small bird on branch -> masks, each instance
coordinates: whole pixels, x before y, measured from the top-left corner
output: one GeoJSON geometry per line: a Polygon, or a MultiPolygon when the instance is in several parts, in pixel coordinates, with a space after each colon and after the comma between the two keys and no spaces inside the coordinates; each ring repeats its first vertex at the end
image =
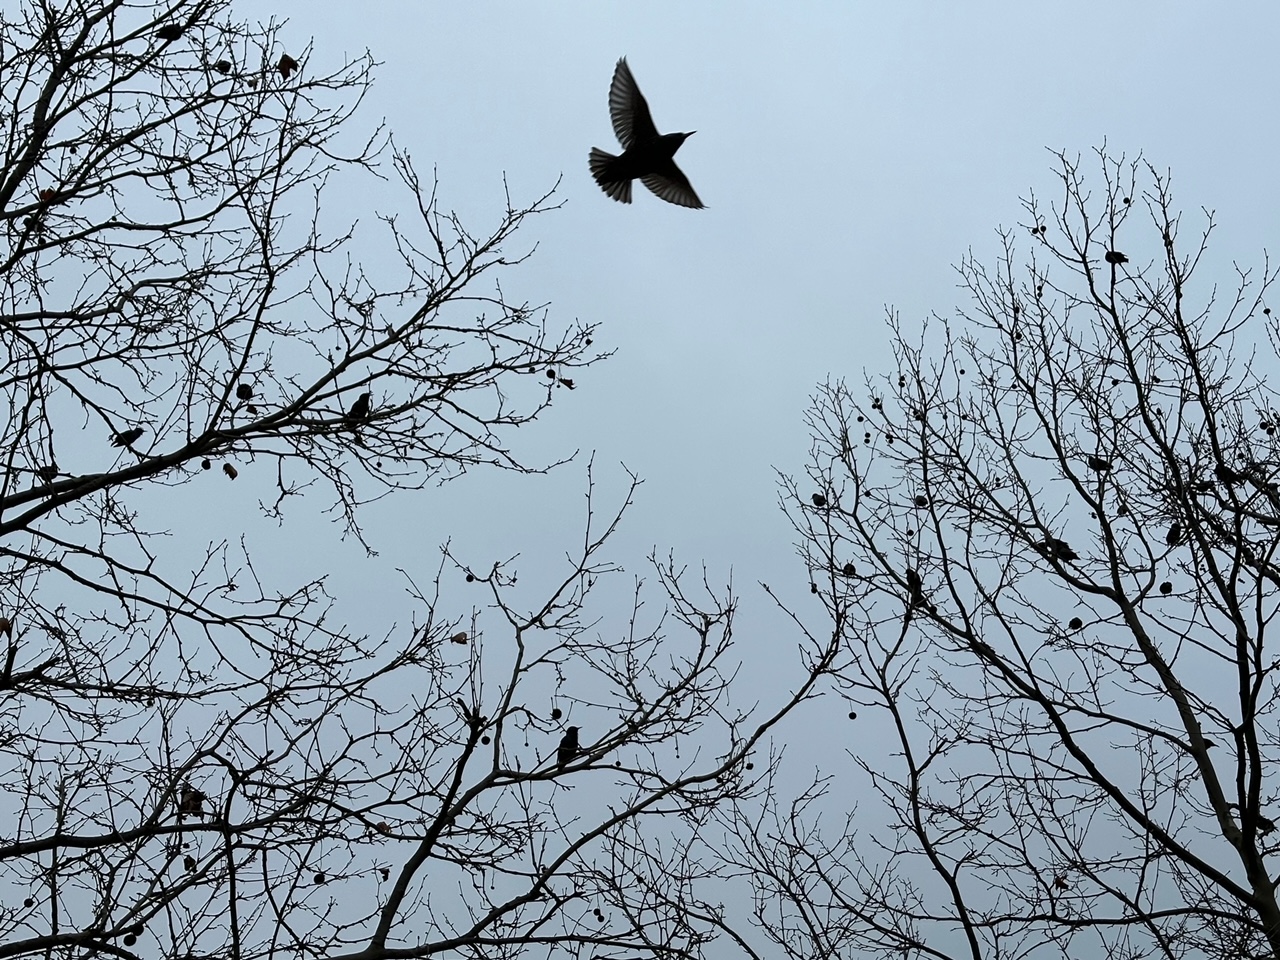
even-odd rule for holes
{"type": "Polygon", "coordinates": [[[579,726],[569,726],[559,744],[557,751],[557,765],[562,768],[571,762],[580,753],[579,736],[579,726]]]}
{"type": "Polygon", "coordinates": [[[188,816],[195,816],[203,818],[205,814],[204,805],[208,798],[206,794],[188,783],[183,785],[179,797],[179,819],[188,816]]]}
{"type": "Polygon", "coordinates": [[[132,446],[142,436],[145,431],[143,427],[137,427],[117,433],[113,438],[111,442],[113,446],[127,448],[132,446]]]}
{"type": "Polygon", "coordinates": [[[360,394],[346,414],[344,419],[351,424],[359,424],[365,422],[370,415],[371,396],[371,392],[365,392],[360,394]]]}
{"type": "Polygon", "coordinates": [[[1078,560],[1079,556],[1066,541],[1051,536],[1033,545],[1037,550],[1050,559],[1056,559],[1068,562],[1078,560]]]}

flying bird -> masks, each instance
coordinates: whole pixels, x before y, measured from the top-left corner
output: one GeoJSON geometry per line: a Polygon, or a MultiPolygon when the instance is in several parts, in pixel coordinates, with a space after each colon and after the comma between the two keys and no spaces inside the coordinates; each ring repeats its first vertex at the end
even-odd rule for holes
{"type": "Polygon", "coordinates": [[[626,61],[623,57],[618,61],[611,84],[609,102],[612,125],[616,136],[623,148],[623,154],[616,156],[594,147],[590,150],[589,167],[595,180],[608,196],[623,203],[631,203],[631,180],[638,179],[655,195],[670,203],[691,208],[704,208],[689,181],[674,162],[673,156],[691,133],[659,134],[651,117],[648,105],[638,87],[626,61]]]}
{"type": "Polygon", "coordinates": [[[557,751],[557,766],[563,767],[570,763],[580,752],[579,739],[579,726],[569,726],[559,744],[557,751]]]}
{"type": "Polygon", "coordinates": [[[144,428],[136,427],[116,434],[111,441],[112,445],[118,447],[131,447],[145,432],[144,428]]]}

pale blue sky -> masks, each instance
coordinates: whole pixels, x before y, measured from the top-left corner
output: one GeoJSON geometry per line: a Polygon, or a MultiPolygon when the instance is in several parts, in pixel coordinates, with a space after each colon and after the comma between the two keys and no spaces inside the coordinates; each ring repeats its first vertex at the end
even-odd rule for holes
{"type": "MultiPolygon", "coordinates": [[[[552,323],[601,322],[597,345],[618,350],[614,359],[577,376],[578,390],[557,392],[555,407],[518,445],[533,458],[595,451],[611,491],[620,492],[619,460],[647,479],[614,554],[638,573],[651,546],[709,565],[714,580],[733,574],[744,599],[742,628],[748,651],[778,638],[755,581],[764,580],[806,605],[807,581],[776,503],[774,468],[801,474],[808,445],[800,417],[815,383],[830,375],[860,380],[865,369],[889,373],[884,306],[898,308],[910,330],[933,310],[947,317],[961,297],[952,265],[970,250],[989,261],[996,250],[995,227],[1019,221],[1019,197],[1034,188],[1044,200],[1057,200],[1048,147],[1086,153],[1099,144],[1173,170],[1176,196],[1185,209],[1214,208],[1219,224],[1212,262],[1257,262],[1275,233],[1278,6],[1268,3],[676,3],[388,2],[350,4],[266,0],[240,8],[247,16],[289,16],[286,36],[315,39],[310,57],[326,63],[369,48],[382,65],[362,118],[370,126],[382,116],[424,173],[437,166],[443,200],[482,229],[500,209],[504,174],[516,200],[531,200],[563,174],[563,210],[531,222],[522,239],[540,246],[532,262],[504,278],[508,291],[551,306],[552,323]],[[630,208],[611,201],[590,181],[585,157],[591,145],[614,149],[606,98],[615,61],[626,54],[661,131],[697,130],[677,157],[708,210],[674,208],[640,189],[630,208]]],[[[544,479],[479,475],[396,505],[396,517],[370,512],[379,571],[405,564],[447,538],[476,559],[561,550],[577,538],[584,473],[572,465],[544,479]]],[[[363,196],[333,191],[329,213],[371,218],[363,196]]]]}

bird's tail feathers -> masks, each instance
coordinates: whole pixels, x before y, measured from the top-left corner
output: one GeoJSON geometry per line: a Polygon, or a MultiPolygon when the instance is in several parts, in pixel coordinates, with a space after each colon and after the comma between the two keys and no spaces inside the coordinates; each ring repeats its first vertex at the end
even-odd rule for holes
{"type": "Polygon", "coordinates": [[[611,179],[609,166],[618,158],[599,148],[592,147],[589,157],[589,166],[594,179],[607,195],[616,200],[625,203],[631,203],[631,179],[611,179]]]}

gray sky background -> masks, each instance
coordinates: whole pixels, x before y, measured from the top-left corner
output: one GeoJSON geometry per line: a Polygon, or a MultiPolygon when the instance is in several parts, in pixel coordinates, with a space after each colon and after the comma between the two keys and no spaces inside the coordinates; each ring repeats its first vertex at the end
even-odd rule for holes
{"type": "MultiPolygon", "coordinates": [[[[1027,191],[1058,200],[1048,147],[1087,154],[1099,144],[1173,171],[1175,195],[1184,210],[1214,209],[1219,225],[1207,274],[1229,287],[1231,261],[1257,265],[1275,232],[1278,5],[1271,3],[734,3],[331,2],[260,0],[239,7],[247,17],[289,17],[287,36],[315,42],[308,58],[324,66],[368,48],[381,63],[376,86],[356,125],[384,118],[425,175],[437,168],[442,199],[478,231],[497,222],[504,174],[516,202],[531,201],[563,175],[563,210],[534,220],[518,237],[540,247],[529,264],[502,276],[507,292],[551,305],[551,324],[601,322],[596,344],[618,354],[576,377],[577,391],[557,390],[553,410],[516,444],[532,460],[595,452],[606,496],[622,494],[621,461],[647,480],[611,555],[639,574],[651,547],[709,567],[713,583],[732,575],[743,600],[739,625],[744,654],[760,669],[794,644],[755,583],[767,581],[819,620],[778,505],[774,470],[802,474],[808,445],[801,417],[814,385],[826,378],[891,372],[884,308],[893,306],[912,330],[932,311],[948,317],[962,297],[952,265],[970,250],[989,263],[997,251],[996,226],[1015,226],[1027,191]],[[606,102],[614,63],[626,54],[660,131],[697,130],[676,158],[709,209],[695,212],[663,203],[639,187],[629,208],[606,198],[588,176],[586,157],[593,144],[616,153],[606,102]]],[[[363,582],[364,628],[373,634],[411,609],[391,571],[398,565],[427,574],[444,539],[479,564],[523,551],[533,572],[579,540],[585,470],[574,464],[540,479],[486,473],[368,512],[370,537],[382,555],[366,564],[354,544],[309,562],[340,565],[363,582]]],[[[339,185],[326,209],[336,220],[393,212],[396,195],[344,194],[339,185]]],[[[1159,253],[1128,248],[1136,261],[1159,253]]],[[[459,593],[458,614],[474,601],[459,593]]]]}

